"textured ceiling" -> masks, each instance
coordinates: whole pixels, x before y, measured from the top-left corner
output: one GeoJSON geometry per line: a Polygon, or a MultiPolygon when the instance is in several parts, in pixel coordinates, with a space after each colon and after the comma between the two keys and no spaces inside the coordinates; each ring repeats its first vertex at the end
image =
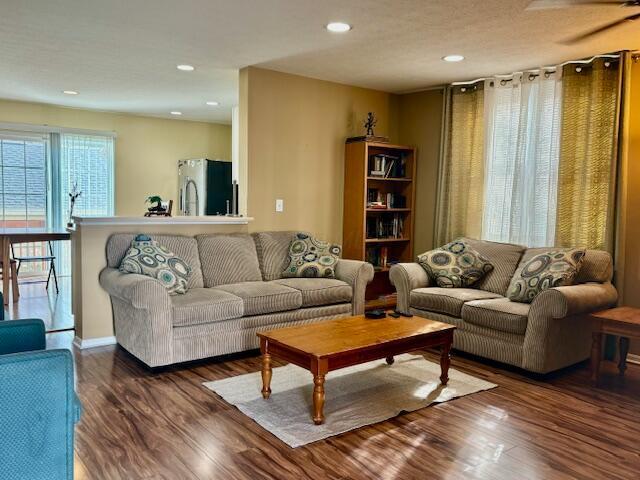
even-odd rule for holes
{"type": "Polygon", "coordinates": [[[170,110],[181,110],[185,119],[229,122],[231,106],[237,103],[238,68],[250,65],[393,92],[403,92],[498,73],[504,73],[622,49],[634,49],[640,46],[640,23],[624,25],[616,31],[570,47],[557,42],[588,29],[633,13],[640,13],[640,8],[622,8],[607,6],[583,6],[566,9],[526,11],[527,0],[181,0],[0,0],[0,97],[69,106],[167,117],[170,110]],[[331,20],[349,21],[355,28],[343,36],[326,32],[322,26],[331,20]],[[439,58],[450,53],[465,54],[466,61],[455,64],[444,63],[439,58]],[[182,73],[174,67],[181,62],[196,65],[196,72],[182,73]],[[80,95],[72,97],[61,94],[61,90],[79,90],[80,95]],[[206,100],[219,100],[220,108],[203,105],[206,100]]]}

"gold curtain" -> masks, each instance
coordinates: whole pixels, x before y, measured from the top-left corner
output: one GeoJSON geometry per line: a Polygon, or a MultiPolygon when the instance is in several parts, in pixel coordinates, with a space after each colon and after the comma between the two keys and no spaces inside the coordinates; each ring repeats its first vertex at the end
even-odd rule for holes
{"type": "Polygon", "coordinates": [[[611,58],[598,58],[589,64],[568,64],[563,67],[562,108],[562,128],[560,142],[560,156],[558,170],[558,189],[556,231],[556,245],[564,247],[585,247],[613,251],[615,223],[616,161],[618,139],[619,87],[620,60],[611,58]]]}
{"type": "Polygon", "coordinates": [[[435,245],[442,245],[459,236],[481,237],[484,188],[484,90],[482,82],[472,85],[449,87],[446,92],[445,109],[445,121],[442,140],[443,150],[441,154],[435,234],[435,245]]]}
{"type": "MultiPolygon", "coordinates": [[[[633,171],[630,164],[631,125],[632,121],[631,113],[632,89],[632,54],[628,51],[621,52],[618,101],[618,119],[617,166],[616,204],[615,213],[614,262],[614,281],[619,293],[619,304],[625,304],[626,293],[625,288],[626,264],[629,263],[633,272],[637,271],[635,260],[637,256],[632,254],[626,258],[628,235],[633,232],[633,227],[629,229],[629,220],[630,206],[633,201],[631,180],[635,177],[629,174],[633,171]]],[[[635,284],[631,278],[629,285],[635,284]]]]}

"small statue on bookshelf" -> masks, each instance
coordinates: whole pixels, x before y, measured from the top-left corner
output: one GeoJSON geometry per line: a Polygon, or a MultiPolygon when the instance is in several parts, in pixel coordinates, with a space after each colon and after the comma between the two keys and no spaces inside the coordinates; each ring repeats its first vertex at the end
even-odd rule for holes
{"type": "Polygon", "coordinates": [[[371,137],[375,136],[373,128],[375,127],[378,121],[378,120],[373,112],[368,112],[367,118],[364,123],[364,125],[363,125],[366,130],[366,135],[371,137]]]}

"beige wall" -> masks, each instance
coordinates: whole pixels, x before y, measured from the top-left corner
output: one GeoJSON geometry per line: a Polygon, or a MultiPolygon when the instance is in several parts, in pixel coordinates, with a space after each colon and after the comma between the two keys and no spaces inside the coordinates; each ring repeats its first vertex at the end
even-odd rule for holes
{"type": "Polygon", "coordinates": [[[241,148],[240,165],[246,165],[248,177],[247,214],[256,219],[250,226],[251,230],[273,230],[296,229],[309,231],[326,240],[340,242],[342,238],[342,218],[344,159],[344,142],[346,137],[364,134],[361,124],[369,111],[375,112],[379,120],[375,132],[397,142],[397,96],[390,94],[251,67],[240,72],[240,118],[241,143],[246,139],[246,146],[241,148]],[[284,213],[275,213],[275,201],[279,198],[284,200],[284,213]],[[243,136],[242,122],[246,122],[243,136]]]}
{"type": "Polygon", "coordinates": [[[144,201],[147,196],[157,194],[164,199],[177,199],[177,160],[185,158],[220,158],[231,160],[231,125],[166,119],[74,109],[41,104],[0,100],[0,123],[21,123],[106,131],[115,131],[117,135],[115,153],[115,206],[117,215],[141,215],[145,209],[144,201]]]}
{"type": "Polygon", "coordinates": [[[403,95],[399,96],[399,142],[417,147],[417,174],[415,212],[414,243],[414,256],[434,248],[433,244],[439,156],[441,139],[441,129],[443,109],[443,89],[438,89],[403,95]]]}

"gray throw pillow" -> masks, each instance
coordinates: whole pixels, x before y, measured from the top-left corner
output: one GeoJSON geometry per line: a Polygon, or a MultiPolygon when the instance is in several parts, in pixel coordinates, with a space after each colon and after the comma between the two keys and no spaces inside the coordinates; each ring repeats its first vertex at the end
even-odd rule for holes
{"type": "Polygon", "coordinates": [[[447,288],[465,288],[471,286],[493,269],[493,265],[483,256],[462,239],[457,239],[441,247],[424,253],[418,256],[418,262],[426,271],[430,279],[440,287],[447,288]]]}
{"type": "Polygon", "coordinates": [[[289,265],[283,273],[282,277],[310,277],[331,278],[335,277],[335,267],[340,257],[341,251],[341,246],[321,241],[305,233],[297,233],[289,246],[289,265]]]}
{"type": "Polygon", "coordinates": [[[507,295],[511,301],[523,303],[531,303],[538,294],[547,289],[555,287],[571,285],[576,277],[582,264],[585,253],[585,249],[554,249],[536,255],[518,267],[510,284],[507,295]]]}
{"type": "Polygon", "coordinates": [[[189,265],[165,247],[145,235],[138,235],[132,242],[130,247],[120,265],[119,270],[126,273],[132,273],[144,275],[159,280],[168,291],[170,295],[186,293],[188,281],[192,271],[189,265]]]}

